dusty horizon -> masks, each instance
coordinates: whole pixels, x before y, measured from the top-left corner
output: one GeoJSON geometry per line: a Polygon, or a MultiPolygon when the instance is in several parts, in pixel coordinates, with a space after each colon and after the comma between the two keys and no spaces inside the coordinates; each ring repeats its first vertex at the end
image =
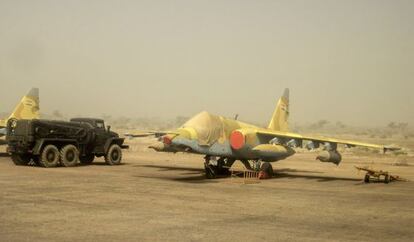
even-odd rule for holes
{"type": "Polygon", "coordinates": [[[242,1],[199,2],[187,1],[164,2],[140,1],[87,1],[1,1],[0,6],[0,81],[2,88],[0,112],[10,112],[21,97],[32,87],[40,87],[41,112],[51,114],[56,110],[67,116],[108,116],[117,117],[173,119],[178,116],[189,117],[204,110],[229,117],[239,114],[240,120],[258,123],[267,123],[285,86],[291,89],[291,123],[314,123],[321,120],[361,126],[383,126],[393,122],[413,123],[414,57],[414,1],[344,1],[340,2],[320,1],[265,1],[256,2],[242,1]]]}

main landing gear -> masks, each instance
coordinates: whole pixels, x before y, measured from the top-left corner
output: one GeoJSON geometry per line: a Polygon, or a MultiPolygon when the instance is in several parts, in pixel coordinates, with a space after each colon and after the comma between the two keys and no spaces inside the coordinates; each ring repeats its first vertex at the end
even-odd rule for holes
{"type": "MultiPolygon", "coordinates": [[[[222,157],[218,159],[214,159],[210,156],[205,156],[205,163],[204,163],[206,178],[209,179],[214,179],[220,176],[228,176],[232,173],[229,170],[235,161],[235,159],[227,158],[222,157]]],[[[241,160],[241,163],[245,166],[247,170],[259,172],[258,177],[260,179],[267,179],[273,177],[274,173],[271,163],[256,160],[252,161],[252,165],[248,160],[241,160]]]]}
{"type": "Polygon", "coordinates": [[[260,168],[259,171],[259,179],[267,179],[272,178],[274,174],[272,164],[268,162],[261,162],[260,168]]]}

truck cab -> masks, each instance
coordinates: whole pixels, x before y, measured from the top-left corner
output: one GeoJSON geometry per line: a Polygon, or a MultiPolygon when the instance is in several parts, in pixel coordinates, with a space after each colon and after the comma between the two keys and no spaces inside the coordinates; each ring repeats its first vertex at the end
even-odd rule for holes
{"type": "Polygon", "coordinates": [[[73,118],[69,121],[72,122],[78,122],[84,124],[88,124],[92,126],[95,134],[96,134],[96,137],[93,152],[99,156],[99,154],[103,154],[107,148],[108,144],[107,143],[111,140],[115,138],[119,138],[118,134],[110,131],[110,126],[105,127],[105,123],[104,120],[100,119],[92,118],[73,118]]]}
{"type": "Polygon", "coordinates": [[[104,120],[100,119],[92,118],[73,118],[69,120],[72,122],[76,122],[89,124],[93,127],[97,129],[101,129],[105,130],[105,125],[104,120]]]}

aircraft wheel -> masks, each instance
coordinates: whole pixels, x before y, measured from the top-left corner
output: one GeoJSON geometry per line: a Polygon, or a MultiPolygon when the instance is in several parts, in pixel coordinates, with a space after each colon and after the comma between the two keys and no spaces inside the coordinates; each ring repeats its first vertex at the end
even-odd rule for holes
{"type": "Polygon", "coordinates": [[[217,167],[213,165],[207,164],[205,164],[205,170],[206,178],[209,179],[215,179],[217,176],[217,167]]]}
{"type": "Polygon", "coordinates": [[[62,165],[66,167],[72,167],[77,165],[79,158],[79,152],[75,145],[67,145],[62,148],[60,153],[61,161],[62,165]]]}
{"type": "Polygon", "coordinates": [[[364,182],[367,183],[371,182],[370,181],[370,177],[367,173],[364,178],[364,182]]]}
{"type": "Polygon", "coordinates": [[[41,166],[49,168],[50,167],[54,167],[58,166],[60,158],[60,154],[58,148],[54,145],[47,145],[43,150],[41,154],[41,159],[40,157],[39,163],[41,166]]]}
{"type": "Polygon", "coordinates": [[[265,172],[268,176],[269,178],[273,177],[274,174],[272,165],[268,162],[264,162],[261,164],[260,171],[265,172]]]}
{"type": "Polygon", "coordinates": [[[218,175],[229,176],[231,173],[229,169],[231,169],[226,167],[222,167],[218,169],[218,175]]]}
{"type": "Polygon", "coordinates": [[[216,171],[217,175],[230,175],[230,173],[229,169],[230,169],[227,165],[228,163],[226,159],[227,158],[221,158],[217,160],[217,162],[216,171]]]}
{"type": "Polygon", "coordinates": [[[22,166],[27,165],[30,161],[30,156],[21,154],[12,154],[11,157],[14,164],[18,166],[22,166]]]}

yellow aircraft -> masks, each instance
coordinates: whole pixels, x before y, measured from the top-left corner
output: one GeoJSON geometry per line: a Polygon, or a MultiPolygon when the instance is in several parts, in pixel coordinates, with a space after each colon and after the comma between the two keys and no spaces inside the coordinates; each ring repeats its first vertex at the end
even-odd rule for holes
{"type": "MultiPolygon", "coordinates": [[[[189,120],[181,127],[174,131],[168,132],[157,132],[156,134],[161,135],[160,141],[149,147],[160,152],[187,152],[201,154],[205,155],[205,170],[207,178],[214,178],[218,175],[228,174],[229,169],[236,160],[240,160],[245,165],[247,169],[256,169],[265,172],[270,177],[273,172],[272,166],[269,162],[279,161],[295,154],[295,148],[304,146],[309,149],[316,149],[323,146],[324,151],[316,158],[323,162],[330,162],[337,165],[341,162],[342,158],[337,149],[337,144],[343,144],[349,147],[360,146],[378,149],[385,151],[399,149],[395,148],[379,145],[346,140],[313,136],[307,136],[289,132],[288,118],[289,116],[289,89],[285,89],[283,96],[278,101],[277,105],[267,129],[235,120],[211,114],[207,112],[201,112],[189,120]],[[218,159],[213,159],[213,157],[218,157],[218,159]]],[[[133,135],[127,134],[127,136],[135,137],[133,135]]],[[[146,136],[141,134],[136,137],[146,136]]]]}
{"type": "MultiPolygon", "coordinates": [[[[0,121],[0,137],[7,135],[7,126],[12,124],[15,120],[22,119],[39,119],[39,88],[32,88],[21,100],[17,105],[14,110],[9,117],[0,121]]],[[[7,143],[0,139],[0,144],[3,145],[7,143]]]]}

